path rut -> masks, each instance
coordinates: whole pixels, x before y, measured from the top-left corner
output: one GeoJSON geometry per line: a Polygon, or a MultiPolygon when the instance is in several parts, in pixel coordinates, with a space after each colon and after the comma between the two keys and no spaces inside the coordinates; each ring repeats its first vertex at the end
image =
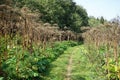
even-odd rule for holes
{"type": "MultiPolygon", "coordinates": [[[[69,62],[68,63],[66,76],[65,80],[71,80],[72,67],[73,59],[73,53],[74,55],[77,50],[74,50],[71,54],[69,58],[69,62]]],[[[78,49],[80,48],[75,48],[78,49]]]]}

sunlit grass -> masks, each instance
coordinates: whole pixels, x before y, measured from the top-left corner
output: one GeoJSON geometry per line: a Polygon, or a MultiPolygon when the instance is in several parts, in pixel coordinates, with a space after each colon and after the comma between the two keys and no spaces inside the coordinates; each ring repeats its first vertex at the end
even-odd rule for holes
{"type": "Polygon", "coordinates": [[[66,52],[62,55],[57,59],[55,59],[57,60],[53,62],[52,61],[51,66],[52,64],[50,72],[47,78],[45,79],[50,80],[64,80],[64,79],[66,75],[65,75],[67,71],[66,68],[68,64],[69,57],[69,53],[66,53],[66,52]]]}
{"type": "Polygon", "coordinates": [[[85,54],[87,53],[87,51],[84,46],[85,45],[79,45],[81,46],[72,47],[68,48],[64,53],[65,54],[63,54],[57,59],[55,59],[57,60],[53,62],[52,61],[51,66],[52,64],[50,72],[46,79],[47,80],[65,80],[67,73],[67,69],[69,62],[70,57],[72,54],[72,58],[71,71],[70,79],[73,80],[94,80],[95,75],[92,69],[92,65],[93,66],[89,61],[89,60],[85,54]]]}
{"type": "Polygon", "coordinates": [[[92,73],[89,68],[91,65],[90,65],[88,60],[86,56],[85,55],[86,51],[87,52],[83,45],[79,46],[73,48],[77,49],[73,54],[73,60],[72,69],[72,73],[71,77],[72,79],[70,80],[92,80],[90,78],[92,74],[92,73]]]}
{"type": "Polygon", "coordinates": [[[70,80],[89,80],[90,78],[91,74],[92,76],[92,71],[91,73],[89,69],[90,65],[90,63],[89,65],[87,61],[86,63],[87,57],[86,59],[85,54],[87,51],[85,50],[83,45],[79,46],[73,47],[67,49],[64,53],[64,54],[61,55],[57,60],[52,63],[51,69],[49,74],[47,78],[47,80],[64,80],[66,76],[67,72],[67,68],[69,61],[70,56],[72,53],[72,63],[71,67],[72,69],[70,78],[72,79],[70,80]],[[89,79],[87,79],[88,77],[89,79]]]}

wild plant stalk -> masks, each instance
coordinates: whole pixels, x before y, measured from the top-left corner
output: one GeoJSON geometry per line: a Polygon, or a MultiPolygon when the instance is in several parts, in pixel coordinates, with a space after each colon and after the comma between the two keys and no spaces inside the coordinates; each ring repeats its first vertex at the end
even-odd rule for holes
{"type": "MultiPolygon", "coordinates": [[[[99,27],[93,28],[92,28],[86,32],[85,31],[83,38],[84,36],[85,42],[86,43],[88,44],[86,45],[96,44],[93,46],[97,47],[94,49],[99,50],[100,45],[101,46],[105,46],[106,50],[105,49],[106,53],[105,51],[105,57],[103,55],[103,58],[107,58],[106,59],[106,63],[105,64],[107,67],[106,72],[107,70],[107,74],[110,74],[109,67],[109,58],[113,58],[110,56],[114,56],[113,60],[114,59],[117,67],[118,65],[118,57],[119,59],[118,52],[119,54],[118,49],[119,44],[118,46],[119,43],[120,37],[119,39],[120,34],[118,32],[118,26],[117,26],[113,24],[108,25],[110,24],[106,25],[100,26],[100,29],[99,27]],[[114,52],[112,53],[114,54],[110,54],[109,52],[112,48],[114,52]]],[[[108,77],[108,80],[110,80],[110,77],[108,77]]],[[[96,54],[93,55],[97,55],[97,52],[96,54]]],[[[99,51],[98,53],[99,54],[99,51]]]]}

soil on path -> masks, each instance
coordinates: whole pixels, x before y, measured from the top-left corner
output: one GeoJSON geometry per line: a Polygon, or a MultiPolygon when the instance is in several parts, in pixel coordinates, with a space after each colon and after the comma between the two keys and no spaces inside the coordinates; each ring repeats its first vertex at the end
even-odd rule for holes
{"type": "MultiPolygon", "coordinates": [[[[67,67],[67,71],[65,80],[71,80],[72,67],[73,59],[73,53],[74,55],[77,50],[74,50],[71,54],[69,58],[69,62],[67,67]]],[[[80,48],[75,48],[78,49],[80,48]]]]}

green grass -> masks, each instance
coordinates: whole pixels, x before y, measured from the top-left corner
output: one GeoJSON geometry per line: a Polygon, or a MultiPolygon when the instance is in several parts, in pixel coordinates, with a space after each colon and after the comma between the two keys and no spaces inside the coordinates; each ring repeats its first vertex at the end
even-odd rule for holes
{"type": "Polygon", "coordinates": [[[90,70],[91,65],[88,60],[86,56],[85,55],[86,51],[87,52],[84,47],[83,45],[75,47],[74,47],[76,50],[73,56],[73,60],[72,71],[72,75],[71,76],[72,80],[93,80],[92,77],[93,74],[90,70]]]}
{"type": "Polygon", "coordinates": [[[70,78],[72,79],[70,80],[93,80],[93,77],[92,76],[94,75],[92,71],[91,73],[90,67],[93,66],[89,63],[87,62],[89,62],[86,56],[85,55],[86,51],[87,52],[85,49],[83,45],[79,45],[81,46],[72,47],[68,48],[60,57],[55,60],[57,61],[52,62],[52,64],[50,72],[46,79],[47,80],[64,80],[66,76],[67,72],[67,67],[69,62],[69,58],[72,53],[72,60],[73,58],[71,67],[72,69],[70,78]]]}
{"type": "Polygon", "coordinates": [[[69,57],[69,53],[65,53],[62,55],[57,59],[55,59],[57,60],[53,62],[52,61],[51,66],[52,64],[51,69],[47,78],[45,79],[50,80],[64,80],[66,72],[66,68],[68,64],[69,57]]]}

